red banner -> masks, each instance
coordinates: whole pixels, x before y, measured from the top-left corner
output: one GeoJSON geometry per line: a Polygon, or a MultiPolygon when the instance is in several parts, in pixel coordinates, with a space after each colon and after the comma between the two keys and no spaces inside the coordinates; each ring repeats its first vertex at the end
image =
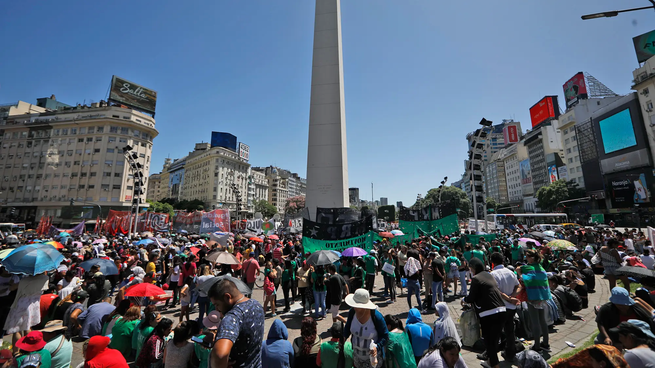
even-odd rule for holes
{"type": "MultiPolygon", "coordinates": [[[[137,232],[145,232],[143,231],[157,232],[168,231],[170,224],[168,214],[161,213],[145,212],[138,215],[137,232]]],[[[129,232],[130,223],[134,216],[127,211],[118,211],[110,210],[107,219],[102,227],[103,231],[111,235],[115,235],[119,233],[126,234],[129,232]]],[[[131,226],[134,226],[133,221],[131,226]]]]}

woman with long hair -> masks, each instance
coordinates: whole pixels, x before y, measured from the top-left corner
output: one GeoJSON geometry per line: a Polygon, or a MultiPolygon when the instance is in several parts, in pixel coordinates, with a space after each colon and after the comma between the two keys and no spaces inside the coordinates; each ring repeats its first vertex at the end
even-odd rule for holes
{"type": "Polygon", "coordinates": [[[602,246],[599,250],[602,264],[604,269],[604,273],[608,280],[611,290],[616,286],[616,280],[617,276],[621,279],[626,289],[630,291],[630,282],[626,275],[616,275],[616,271],[622,264],[623,260],[618,252],[617,248],[620,242],[614,238],[608,240],[606,245],[602,246]]]}
{"type": "Polygon", "coordinates": [[[109,314],[103,317],[103,324],[102,335],[107,336],[112,334],[112,330],[117,320],[125,314],[130,307],[131,304],[129,300],[126,299],[121,301],[115,309],[109,314]]]}
{"type": "Polygon", "coordinates": [[[265,313],[266,312],[267,304],[270,304],[271,310],[271,317],[277,316],[276,311],[275,294],[276,292],[274,282],[276,275],[276,270],[272,269],[265,277],[264,284],[264,291],[265,299],[263,307],[265,313]]]}
{"type": "Polygon", "coordinates": [[[463,255],[459,250],[457,253],[457,257],[460,261],[460,267],[458,267],[458,273],[459,281],[461,286],[461,290],[460,295],[465,297],[468,293],[468,287],[466,279],[467,274],[469,267],[467,259],[463,255]]]}
{"type": "Polygon", "coordinates": [[[192,297],[192,290],[193,290],[192,286],[195,286],[192,276],[188,276],[184,282],[180,290],[180,299],[181,309],[179,317],[179,322],[180,324],[185,316],[188,322],[189,320],[191,299],[192,297]]]}
{"type": "Polygon", "coordinates": [[[619,340],[625,349],[624,354],[624,358],[631,368],[641,368],[650,367],[655,361],[655,337],[647,323],[640,320],[631,319],[626,322],[622,322],[616,328],[609,331],[618,333],[619,340]]]}
{"type": "Polygon", "coordinates": [[[313,368],[317,367],[316,360],[322,341],[320,337],[317,333],[317,323],[315,319],[311,317],[306,317],[302,320],[301,329],[301,335],[293,340],[294,358],[294,367],[313,368]]]}
{"type": "Polygon", "coordinates": [[[144,345],[143,348],[137,358],[136,363],[137,367],[142,368],[154,368],[163,366],[163,361],[165,346],[165,338],[171,333],[173,322],[167,318],[162,318],[154,329],[144,345]]]}
{"type": "Polygon", "coordinates": [[[411,343],[407,334],[404,330],[403,323],[398,317],[391,315],[386,315],[384,318],[389,332],[389,336],[385,353],[385,363],[387,368],[416,368],[416,362],[411,343]]]}
{"type": "Polygon", "coordinates": [[[183,322],[174,329],[174,335],[172,340],[167,343],[163,360],[163,362],[167,368],[186,368],[194,353],[194,344],[190,343],[189,339],[191,336],[191,324],[188,322],[183,322]]]}
{"type": "Polygon", "coordinates": [[[134,331],[139,323],[139,319],[141,315],[140,307],[136,306],[132,306],[125,312],[123,316],[118,318],[113,327],[111,341],[109,347],[120,351],[123,356],[127,359],[131,356],[132,350],[132,340],[134,333],[134,331]]]}
{"type": "Polygon", "coordinates": [[[143,313],[143,317],[140,322],[135,329],[133,335],[132,344],[132,348],[136,350],[136,357],[138,357],[145,342],[147,338],[161,319],[161,315],[156,311],[155,305],[150,305],[145,308],[143,313]]]}
{"type": "Polygon", "coordinates": [[[440,341],[437,345],[428,351],[421,360],[418,366],[420,368],[432,368],[436,367],[447,368],[466,368],[467,366],[460,354],[461,348],[458,341],[454,338],[450,337],[446,337],[440,341]]]}
{"type": "MultiPolygon", "coordinates": [[[[204,317],[206,311],[208,311],[209,306],[210,302],[206,292],[198,289],[198,296],[197,301],[199,309],[199,316],[198,320],[201,321],[204,317]]],[[[210,266],[206,265],[201,265],[200,267],[199,276],[196,283],[196,287],[200,286],[204,282],[214,277],[211,272],[210,266]]],[[[187,320],[188,322],[188,315],[187,320]]]]}

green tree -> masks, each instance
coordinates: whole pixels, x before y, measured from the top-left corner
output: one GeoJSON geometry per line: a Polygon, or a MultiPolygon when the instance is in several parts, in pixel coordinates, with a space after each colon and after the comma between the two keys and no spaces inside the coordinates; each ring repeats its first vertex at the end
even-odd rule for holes
{"type": "Polygon", "coordinates": [[[204,204],[205,204],[202,200],[196,199],[190,201],[188,200],[183,200],[178,202],[173,205],[174,209],[179,210],[184,210],[190,212],[198,210],[200,210],[200,211],[204,209],[204,204]]]}
{"type": "Polygon", "coordinates": [[[270,218],[274,216],[277,212],[277,207],[269,203],[268,201],[264,200],[258,200],[260,201],[255,201],[254,206],[254,208],[255,212],[259,212],[262,213],[263,217],[266,218],[270,218]]]}
{"type": "Polygon", "coordinates": [[[554,210],[559,202],[569,199],[569,193],[567,184],[565,180],[558,180],[546,186],[542,187],[537,191],[536,196],[538,202],[538,206],[544,211],[550,212],[554,210]]]}
{"type": "Polygon", "coordinates": [[[166,203],[155,201],[147,200],[147,202],[151,205],[148,209],[149,212],[162,213],[166,213],[170,215],[172,217],[174,214],[174,209],[172,205],[168,203],[166,203]]]}
{"type": "MultiPolygon", "coordinates": [[[[444,205],[454,206],[458,213],[458,217],[462,219],[468,218],[472,212],[472,204],[467,195],[466,192],[459,188],[454,186],[445,186],[442,188],[441,199],[441,203],[444,205]]],[[[439,197],[440,193],[438,188],[434,188],[429,190],[426,196],[421,202],[422,206],[439,203],[439,197]]]]}

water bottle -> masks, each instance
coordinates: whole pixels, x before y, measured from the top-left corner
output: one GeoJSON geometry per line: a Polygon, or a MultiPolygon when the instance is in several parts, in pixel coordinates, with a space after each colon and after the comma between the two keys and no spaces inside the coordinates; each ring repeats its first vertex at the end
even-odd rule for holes
{"type": "MultiPolygon", "coordinates": [[[[370,361],[371,365],[373,368],[377,367],[377,362],[378,364],[377,357],[377,353],[374,357],[374,355],[370,355],[370,361]]],[[[371,340],[369,348],[370,352],[376,351],[377,347],[373,340],[371,340]]]]}

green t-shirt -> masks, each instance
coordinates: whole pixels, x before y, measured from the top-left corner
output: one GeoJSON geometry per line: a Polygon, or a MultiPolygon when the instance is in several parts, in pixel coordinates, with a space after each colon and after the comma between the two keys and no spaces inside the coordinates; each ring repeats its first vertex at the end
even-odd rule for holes
{"type": "Polygon", "coordinates": [[[135,328],[136,328],[140,321],[138,320],[128,321],[124,321],[122,317],[115,324],[112,330],[112,338],[109,347],[120,351],[123,356],[127,359],[130,355],[132,350],[132,340],[134,333],[135,328]]]}
{"type": "Polygon", "coordinates": [[[406,332],[389,332],[386,350],[385,358],[386,368],[416,368],[417,366],[411,343],[406,332]]]}
{"type": "Polygon", "coordinates": [[[523,253],[522,248],[520,245],[516,245],[516,246],[513,245],[510,247],[511,251],[512,261],[514,262],[520,260],[521,258],[521,254],[523,253]]]}
{"type": "MultiPolygon", "coordinates": [[[[209,358],[211,351],[211,349],[203,346],[197,343],[194,343],[194,349],[195,353],[199,360],[199,367],[197,368],[208,368],[209,358]]],[[[205,335],[201,335],[197,337],[201,338],[199,339],[204,339],[205,335]]]]}
{"type": "Polygon", "coordinates": [[[321,273],[313,272],[311,277],[312,279],[312,286],[314,291],[326,291],[326,285],[325,287],[326,280],[325,273],[321,273]],[[319,279],[322,277],[322,286],[318,286],[317,283],[319,279]]]}
{"type": "Polygon", "coordinates": [[[132,348],[136,350],[136,357],[138,357],[143,346],[147,338],[155,328],[151,326],[148,326],[142,329],[138,327],[138,323],[137,326],[134,330],[132,340],[132,348]]]}
{"type": "Polygon", "coordinates": [[[52,360],[50,352],[44,348],[38,351],[29,353],[29,354],[22,355],[17,358],[16,359],[18,368],[19,367],[20,367],[22,362],[25,358],[26,356],[34,354],[39,354],[41,357],[41,363],[40,368],[51,368],[52,364],[52,360]]]}
{"type": "Polygon", "coordinates": [[[376,261],[377,261],[375,257],[368,255],[364,257],[365,265],[365,270],[367,274],[374,274],[376,271],[376,261]]]}
{"type": "Polygon", "coordinates": [[[445,272],[448,273],[450,272],[451,265],[452,263],[456,264],[456,265],[458,269],[460,265],[461,267],[461,262],[458,258],[453,256],[448,256],[450,257],[447,257],[444,263],[445,272]]]}
{"type": "Polygon", "coordinates": [[[465,251],[463,254],[464,258],[468,261],[470,261],[472,257],[472,252],[470,251],[465,251]]]}
{"type": "MultiPolygon", "coordinates": [[[[339,353],[339,343],[336,341],[325,341],[320,345],[321,367],[324,368],[332,368],[337,367],[338,363],[339,353]]],[[[344,343],[344,353],[345,363],[344,368],[353,368],[353,350],[351,342],[348,341],[344,343]]]]}
{"type": "Polygon", "coordinates": [[[485,258],[486,258],[484,252],[481,250],[477,250],[477,249],[472,251],[472,256],[479,259],[480,260],[484,262],[486,261],[485,258]]]}

